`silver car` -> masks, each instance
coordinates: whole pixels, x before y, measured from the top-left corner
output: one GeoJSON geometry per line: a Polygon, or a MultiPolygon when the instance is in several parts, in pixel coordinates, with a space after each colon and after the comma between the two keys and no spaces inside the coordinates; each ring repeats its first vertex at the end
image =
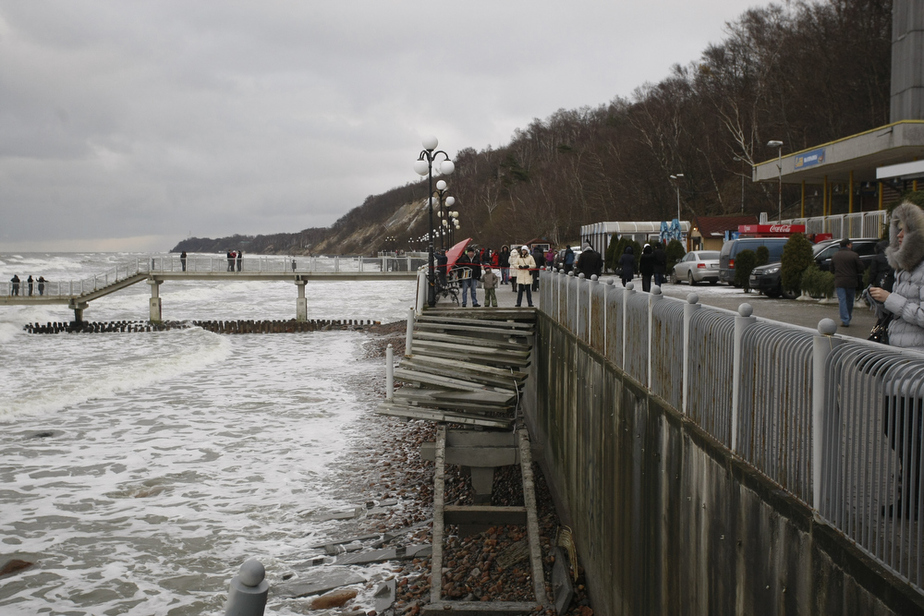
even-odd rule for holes
{"type": "Polygon", "coordinates": [[[702,250],[688,252],[674,267],[670,275],[671,283],[676,284],[683,280],[693,285],[706,281],[714,285],[718,283],[719,277],[719,251],[702,250]]]}

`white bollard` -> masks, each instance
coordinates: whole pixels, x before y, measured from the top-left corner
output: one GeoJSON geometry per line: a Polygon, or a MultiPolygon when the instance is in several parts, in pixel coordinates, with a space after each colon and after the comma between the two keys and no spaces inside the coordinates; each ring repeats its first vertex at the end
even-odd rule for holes
{"type": "Polygon", "coordinates": [[[386,400],[393,400],[394,386],[394,353],[392,344],[388,344],[386,350],[386,400]]]}
{"type": "Polygon", "coordinates": [[[411,357],[412,351],[413,330],[415,319],[415,312],[414,308],[409,308],[407,318],[406,341],[405,357],[411,357]]]}
{"type": "Polygon", "coordinates": [[[269,585],[265,578],[265,568],[259,561],[252,559],[245,562],[241,567],[238,575],[231,580],[228,602],[225,616],[263,616],[268,594],[269,585]]]}

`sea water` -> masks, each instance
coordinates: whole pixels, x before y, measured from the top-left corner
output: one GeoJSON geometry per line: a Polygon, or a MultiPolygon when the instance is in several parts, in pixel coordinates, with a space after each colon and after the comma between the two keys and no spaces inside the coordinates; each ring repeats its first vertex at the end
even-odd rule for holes
{"type": "MultiPolygon", "coordinates": [[[[291,334],[218,335],[194,327],[163,332],[37,335],[23,332],[23,324],[71,320],[74,314],[63,305],[0,308],[0,563],[16,557],[36,565],[0,580],[0,615],[100,614],[175,615],[221,614],[231,578],[246,559],[259,558],[270,572],[311,555],[311,546],[338,534],[337,522],[313,521],[320,513],[354,507],[343,487],[345,458],[358,437],[359,419],[378,402],[361,384],[385,370],[381,361],[361,360],[366,334],[338,331],[291,334]]],[[[284,282],[169,281],[160,286],[164,320],[292,319],[296,310],[297,286],[284,282]]],[[[308,282],[309,319],[370,319],[388,322],[404,319],[414,297],[414,281],[308,282]]],[[[145,254],[0,254],[0,280],[43,276],[48,280],[83,279],[145,254]]],[[[91,302],[83,317],[88,321],[147,320],[150,287],[142,283],[91,302]]],[[[271,602],[267,614],[303,613],[295,603],[271,602]]]]}

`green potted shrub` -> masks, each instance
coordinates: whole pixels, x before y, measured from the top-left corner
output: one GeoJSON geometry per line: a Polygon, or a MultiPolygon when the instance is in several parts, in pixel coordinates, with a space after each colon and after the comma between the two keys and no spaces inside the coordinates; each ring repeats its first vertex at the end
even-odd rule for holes
{"type": "Polygon", "coordinates": [[[781,259],[781,284],[783,292],[794,296],[799,295],[804,287],[802,282],[803,274],[808,268],[814,264],[812,246],[803,233],[795,233],[789,239],[784,247],[781,259]]]}
{"type": "Polygon", "coordinates": [[[735,262],[735,285],[742,287],[745,293],[748,293],[750,289],[749,284],[749,278],[753,270],[757,265],[757,256],[754,250],[743,250],[736,255],[735,262]]]}

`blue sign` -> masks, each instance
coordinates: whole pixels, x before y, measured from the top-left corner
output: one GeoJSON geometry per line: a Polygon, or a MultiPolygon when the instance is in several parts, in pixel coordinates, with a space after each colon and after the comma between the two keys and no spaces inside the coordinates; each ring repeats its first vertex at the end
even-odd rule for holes
{"type": "Polygon", "coordinates": [[[820,148],[806,153],[798,154],[795,157],[794,169],[801,169],[817,165],[824,164],[825,160],[825,148],[820,148]]]}

